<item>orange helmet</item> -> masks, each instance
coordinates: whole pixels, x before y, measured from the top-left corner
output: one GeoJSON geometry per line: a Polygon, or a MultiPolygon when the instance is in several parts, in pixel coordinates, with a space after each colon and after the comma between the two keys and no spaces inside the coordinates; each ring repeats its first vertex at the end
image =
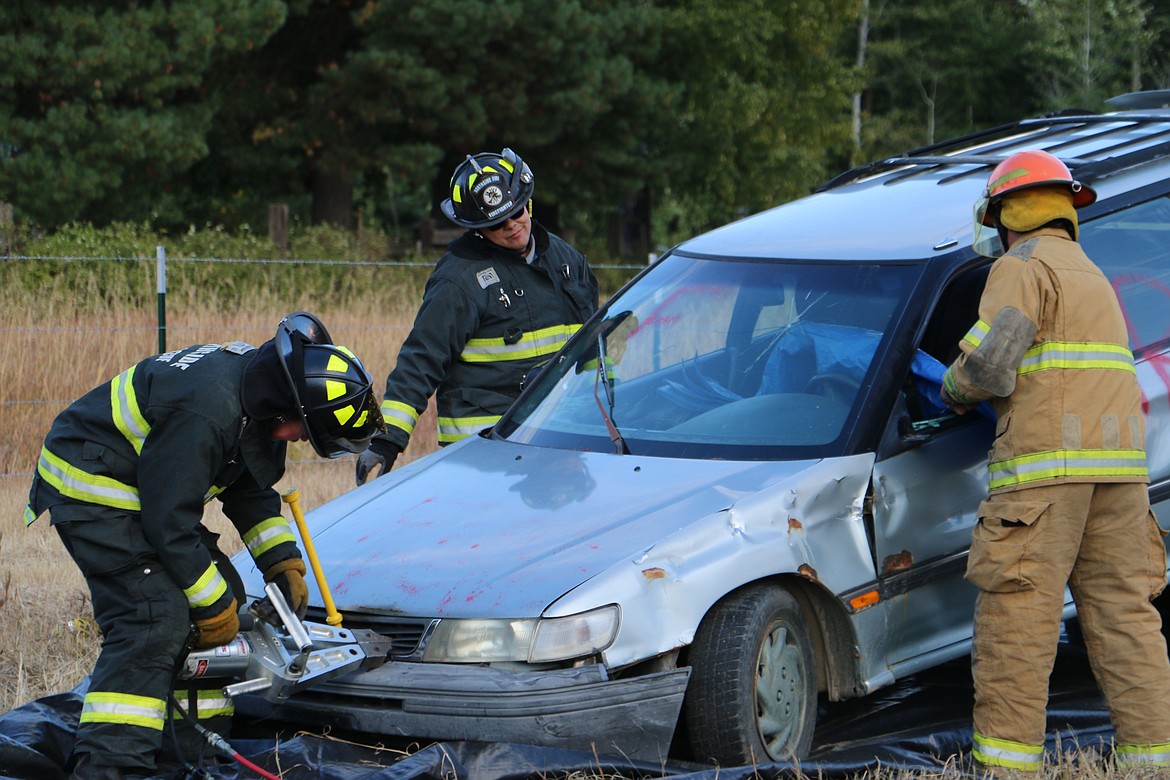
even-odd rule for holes
{"type": "MultiPolygon", "coordinates": [[[[1081,208],[1095,202],[1097,195],[1093,189],[1073,179],[1068,167],[1058,158],[1047,152],[1039,150],[1027,150],[1012,154],[999,163],[991,173],[983,196],[987,203],[992,204],[1010,192],[1033,187],[1049,185],[1067,185],[1072,193],[1074,208],[1081,208]]],[[[991,209],[983,209],[981,224],[993,226],[991,209]]]]}

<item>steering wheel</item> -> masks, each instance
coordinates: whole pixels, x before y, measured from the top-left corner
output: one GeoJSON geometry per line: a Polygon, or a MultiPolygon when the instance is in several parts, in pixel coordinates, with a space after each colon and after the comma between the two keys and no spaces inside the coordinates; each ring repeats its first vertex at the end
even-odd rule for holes
{"type": "Polygon", "coordinates": [[[860,389],[860,382],[847,374],[831,372],[814,375],[806,384],[805,393],[825,396],[847,406],[851,406],[860,389]]]}

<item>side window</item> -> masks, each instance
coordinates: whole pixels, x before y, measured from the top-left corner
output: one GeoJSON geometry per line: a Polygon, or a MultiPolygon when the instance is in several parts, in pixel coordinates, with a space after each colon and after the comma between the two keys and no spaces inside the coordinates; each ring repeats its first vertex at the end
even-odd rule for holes
{"type": "Polygon", "coordinates": [[[1082,225],[1080,243],[1088,255],[1106,274],[1118,296],[1129,331],[1131,350],[1138,353],[1170,339],[1170,200],[1164,197],[1140,204],[1082,225]]]}
{"type": "Polygon", "coordinates": [[[903,388],[909,414],[914,421],[944,416],[948,412],[938,399],[942,376],[946,368],[959,354],[958,344],[978,318],[978,306],[990,267],[989,263],[963,273],[949,282],[928,322],[911,367],[911,372],[903,388]]]}

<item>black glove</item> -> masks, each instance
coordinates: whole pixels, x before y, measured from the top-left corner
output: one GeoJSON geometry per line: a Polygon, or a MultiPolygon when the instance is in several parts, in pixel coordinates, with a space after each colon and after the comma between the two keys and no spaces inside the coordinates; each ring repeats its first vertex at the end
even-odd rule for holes
{"type": "Polygon", "coordinates": [[[385,439],[376,437],[371,440],[367,450],[358,457],[355,474],[356,484],[360,486],[365,483],[371,471],[376,467],[381,467],[381,472],[376,476],[382,476],[390,471],[397,457],[401,453],[401,448],[385,439]]]}

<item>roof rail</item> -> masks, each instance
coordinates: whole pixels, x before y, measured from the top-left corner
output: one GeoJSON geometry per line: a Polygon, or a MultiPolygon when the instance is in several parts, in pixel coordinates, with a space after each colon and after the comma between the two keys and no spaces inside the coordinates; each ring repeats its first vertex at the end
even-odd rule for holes
{"type": "MultiPolygon", "coordinates": [[[[1120,123],[1123,127],[1101,132],[1099,136],[1131,127],[1136,124],[1164,124],[1168,127],[1162,132],[1170,138],[1170,113],[1125,113],[1093,114],[1074,109],[1043,116],[1023,119],[916,149],[898,156],[885,158],[849,169],[817,188],[815,192],[824,192],[864,177],[900,168],[913,168],[905,174],[913,176],[926,167],[934,168],[954,165],[992,167],[1019,146],[1014,136],[1023,131],[1035,131],[1050,128],[1057,129],[1071,126],[1116,125],[1120,123]],[[1003,155],[987,150],[979,154],[937,154],[948,149],[958,149],[988,143],[1001,138],[1007,141],[1003,155]]],[[[1110,156],[1107,163],[1103,160],[1061,156],[1062,160],[1086,179],[1104,172],[1105,168],[1125,167],[1167,155],[1165,151],[1155,152],[1162,144],[1148,145],[1134,152],[1110,156]]],[[[1130,139],[1101,150],[1106,154],[1123,149],[1137,141],[1130,139]]],[[[1049,152],[1063,145],[1056,142],[1048,147],[1049,152]]]]}

